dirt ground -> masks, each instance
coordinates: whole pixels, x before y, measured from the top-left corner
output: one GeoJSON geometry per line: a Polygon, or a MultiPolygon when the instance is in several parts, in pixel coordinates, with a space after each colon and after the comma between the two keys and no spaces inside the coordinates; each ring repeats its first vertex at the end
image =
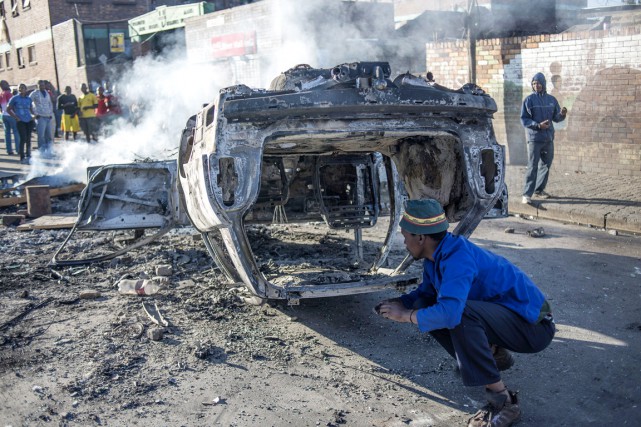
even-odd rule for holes
{"type": "MultiPolygon", "coordinates": [[[[274,301],[257,307],[243,303],[238,285],[224,283],[193,228],[180,228],[151,244],[108,262],[58,269],[54,272],[46,265],[68,232],[61,230],[16,231],[14,227],[0,229],[0,421],[2,426],[72,425],[89,426],[217,426],[447,426],[462,425],[483,403],[483,388],[464,388],[448,355],[427,335],[408,324],[397,324],[374,315],[372,308],[380,299],[398,294],[394,291],[335,298],[306,300],[293,308],[274,301]],[[158,294],[144,297],[119,294],[114,283],[126,273],[136,277],[153,276],[156,266],[170,263],[174,269],[168,286],[158,294]],[[142,310],[142,301],[157,306],[169,324],[159,342],[149,338],[155,326],[142,310]],[[99,298],[79,299],[82,290],[100,291],[99,298]]],[[[527,272],[544,291],[553,305],[558,331],[552,346],[537,355],[515,355],[516,366],[504,374],[505,383],[520,392],[524,426],[639,425],[641,410],[641,237],[613,235],[597,229],[513,217],[482,222],[471,240],[508,258],[527,272]],[[529,238],[527,230],[543,226],[545,237],[529,238]]],[[[258,259],[266,272],[294,254],[276,241],[284,238],[297,242],[293,250],[311,257],[322,245],[333,245],[337,258],[349,258],[349,233],[329,231],[319,224],[261,227],[252,234],[279,248],[258,259]]],[[[125,232],[79,233],[71,241],[65,257],[78,257],[115,249],[125,232]]],[[[374,249],[386,226],[365,232],[366,252],[374,249]]],[[[55,211],[73,211],[75,199],[57,198],[55,211]]],[[[390,258],[397,263],[405,254],[399,238],[390,258]]]]}

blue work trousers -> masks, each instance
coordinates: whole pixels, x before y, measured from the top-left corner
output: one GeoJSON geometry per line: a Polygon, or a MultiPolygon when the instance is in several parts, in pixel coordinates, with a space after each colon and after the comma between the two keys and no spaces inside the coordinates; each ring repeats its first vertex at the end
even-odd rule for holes
{"type": "Polygon", "coordinates": [[[523,193],[524,196],[532,197],[535,192],[539,193],[543,191],[547,184],[550,170],[554,156],[554,145],[553,141],[540,142],[528,141],[528,162],[523,193]]]}
{"type": "MultiPolygon", "coordinates": [[[[491,302],[468,300],[466,304],[460,323],[454,329],[440,329],[429,332],[449,354],[457,360],[463,382],[467,386],[483,386],[496,383],[502,379],[493,356],[491,345],[496,345],[517,353],[538,353],[548,346],[554,337],[555,327],[553,321],[544,319],[538,323],[530,323],[513,311],[501,305],[491,302]]],[[[413,308],[424,308],[436,301],[430,301],[426,304],[417,301],[413,308]]]]}

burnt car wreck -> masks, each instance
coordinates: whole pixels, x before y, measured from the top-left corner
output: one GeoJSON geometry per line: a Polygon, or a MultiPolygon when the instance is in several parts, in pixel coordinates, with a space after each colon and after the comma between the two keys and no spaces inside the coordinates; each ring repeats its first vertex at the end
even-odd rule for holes
{"type": "Polygon", "coordinates": [[[393,236],[397,231],[405,196],[413,199],[431,197],[440,201],[450,222],[457,223],[454,233],[469,236],[484,216],[503,216],[507,214],[507,195],[504,183],[504,151],[496,141],[492,125],[492,114],[497,111],[494,100],[473,84],[457,90],[445,88],[408,73],[392,79],[389,64],[382,62],[359,62],[322,70],[300,65],[278,76],[268,90],[257,90],[241,85],[222,90],[218,99],[189,120],[182,136],[177,167],[178,193],[189,220],[202,235],[208,250],[218,266],[230,280],[241,282],[258,298],[283,299],[295,304],[300,298],[344,295],[415,284],[418,279],[404,272],[412,261],[407,258],[395,268],[385,268],[393,236]],[[247,233],[248,224],[285,222],[322,221],[331,229],[353,230],[356,263],[340,275],[330,263],[321,268],[312,265],[312,274],[267,277],[258,261],[247,233]],[[375,226],[382,215],[389,216],[386,237],[369,259],[363,255],[363,230],[375,226]]]}

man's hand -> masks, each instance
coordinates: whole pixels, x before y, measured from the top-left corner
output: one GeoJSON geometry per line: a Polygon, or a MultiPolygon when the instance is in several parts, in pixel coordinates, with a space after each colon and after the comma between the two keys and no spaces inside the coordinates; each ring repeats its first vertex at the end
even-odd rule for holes
{"type": "Polygon", "coordinates": [[[384,300],[375,307],[375,311],[380,315],[384,317],[398,322],[402,322],[411,323],[411,315],[414,310],[408,309],[404,307],[403,303],[397,300],[384,300]]]}
{"type": "Polygon", "coordinates": [[[540,123],[539,124],[539,128],[542,130],[550,129],[548,128],[550,127],[549,120],[546,120],[540,123]]]}
{"type": "Polygon", "coordinates": [[[567,108],[565,107],[564,106],[561,110],[561,115],[564,117],[566,117],[567,113],[567,108]]]}

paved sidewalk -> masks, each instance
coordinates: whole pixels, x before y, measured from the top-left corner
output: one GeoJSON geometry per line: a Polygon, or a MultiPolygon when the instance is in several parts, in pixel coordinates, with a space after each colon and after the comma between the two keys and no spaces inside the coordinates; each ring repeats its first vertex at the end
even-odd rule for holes
{"type": "Polygon", "coordinates": [[[641,178],[610,176],[555,171],[553,166],[546,191],[554,197],[544,200],[540,200],[534,197],[531,205],[521,203],[523,185],[526,166],[508,166],[506,172],[506,181],[510,198],[509,203],[509,210],[512,215],[517,213],[542,218],[589,225],[602,228],[635,233],[641,233],[641,178]]]}

